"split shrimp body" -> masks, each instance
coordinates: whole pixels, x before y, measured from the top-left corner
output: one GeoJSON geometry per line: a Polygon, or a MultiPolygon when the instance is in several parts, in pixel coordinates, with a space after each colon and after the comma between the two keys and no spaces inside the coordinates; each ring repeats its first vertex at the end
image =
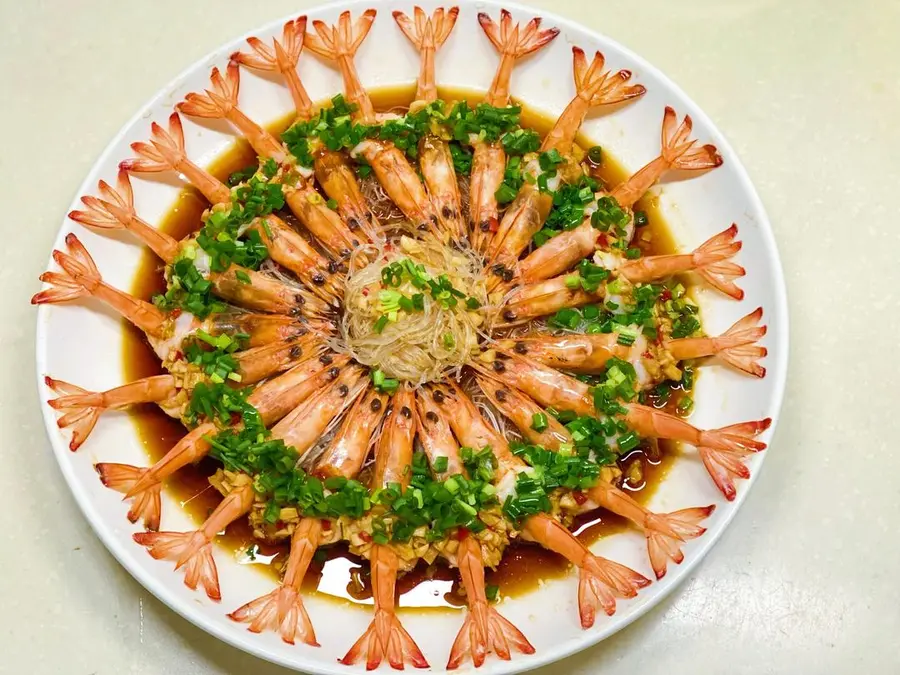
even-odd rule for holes
{"type": "MultiPolygon", "coordinates": [[[[350,12],[346,11],[341,14],[337,25],[330,27],[321,21],[313,21],[314,33],[308,33],[306,37],[307,48],[326,59],[336,61],[342,75],[346,99],[357,108],[353,115],[361,124],[370,125],[377,121],[373,103],[360,82],[353,58],[367,35],[376,16],[374,8],[364,11],[352,24],[350,12]]],[[[404,154],[392,142],[368,137],[351,150],[351,156],[362,156],[371,167],[374,174],[390,198],[415,227],[434,230],[435,218],[432,205],[414,169],[404,154]]]]}
{"type": "MultiPolygon", "coordinates": [[[[231,190],[219,180],[189,160],[186,154],[183,129],[180,117],[176,111],[169,117],[167,130],[155,122],[151,126],[151,138],[149,142],[137,142],[130,145],[139,157],[119,163],[120,168],[132,173],[156,173],[164,171],[174,171],[186,177],[215,208],[230,209],[232,198],[231,190]]],[[[305,239],[274,214],[270,214],[253,222],[249,229],[258,232],[272,259],[295,274],[322,300],[329,302],[340,295],[340,284],[331,278],[336,270],[330,262],[310,245],[305,239]]]]}
{"type": "Polygon", "coordinates": [[[192,259],[196,268],[212,285],[213,292],[219,297],[250,310],[287,314],[291,313],[315,317],[326,314],[330,306],[304,288],[290,285],[265,274],[233,264],[220,271],[213,271],[211,257],[190,237],[180,242],[154,228],[138,217],[134,209],[132,187],[126,170],[120,168],[116,190],[101,180],[98,187],[103,198],[86,196],[81,199],[86,209],[73,211],[68,215],[75,221],[96,229],[107,230],[126,229],[170,266],[185,254],[192,259]]]}
{"type": "MultiPolygon", "coordinates": [[[[688,508],[671,513],[654,513],[644,507],[626,493],[604,480],[602,476],[596,485],[583,491],[587,500],[582,507],[585,511],[600,507],[626,518],[644,532],[647,542],[649,558],[657,580],[665,575],[669,559],[679,565],[684,557],[680,547],[684,542],[702,535],[706,528],[699,525],[714,511],[714,506],[688,508]]],[[[496,408],[512,421],[529,442],[557,452],[564,445],[571,445],[573,440],[569,430],[526,395],[489,378],[479,377],[478,384],[496,408]],[[547,428],[541,431],[534,430],[533,422],[536,414],[547,420],[547,428]]]]}
{"type": "MultiPolygon", "coordinates": [[[[573,47],[574,77],[577,92],[541,145],[540,152],[555,151],[563,157],[570,156],[575,138],[590,108],[623,102],[643,95],[646,90],[642,85],[628,84],[632,74],[625,69],[613,74],[602,70],[606,59],[597,51],[589,66],[584,51],[577,47],[573,47]]],[[[551,192],[540,191],[533,183],[525,183],[503,217],[496,235],[492,238],[488,253],[490,259],[497,265],[508,267],[513,266],[522,252],[528,247],[534,234],[542,227],[549,213],[553,200],[551,192]]],[[[537,178],[543,171],[535,159],[526,170],[537,178]]],[[[557,190],[560,176],[553,176],[547,180],[550,190],[557,190]]]]}
{"type": "MultiPolygon", "coordinates": [[[[754,438],[771,426],[771,418],[739,423],[718,429],[706,430],[696,428],[677,416],[637,403],[625,402],[620,405],[625,410],[622,418],[625,424],[641,437],[671,440],[689,444],[696,448],[716,485],[730,501],[736,495],[733,478],[749,478],[749,471],[742,461],[747,455],[766,449],[766,444],[754,438]]],[[[589,386],[572,377],[519,355],[498,351],[489,368],[485,363],[481,363],[474,367],[484,373],[521,390],[543,406],[561,410],[570,410],[579,415],[597,416],[589,386]]]]}
{"type": "MultiPolygon", "coordinates": [[[[296,638],[311,646],[318,646],[312,623],[303,604],[300,592],[302,582],[314,554],[322,539],[322,519],[304,516],[297,525],[292,535],[290,552],[284,577],[280,586],[270,593],[247,603],[228,615],[234,621],[248,623],[250,632],[277,631],[285,643],[294,644],[296,638]]],[[[314,473],[322,476],[341,476],[352,479],[359,473],[369,451],[371,439],[383,416],[387,397],[372,389],[359,398],[342,423],[338,432],[315,465],[314,473]]]]}
{"type": "MultiPolygon", "coordinates": [[[[522,536],[562,555],[579,569],[579,582],[578,603],[582,627],[588,628],[593,625],[598,603],[611,616],[616,610],[616,597],[629,598],[635,597],[639,589],[649,584],[649,580],[629,568],[591,553],[570,531],[546,514],[528,516],[521,524],[522,536]]],[[[452,384],[455,407],[449,417],[454,433],[461,442],[470,447],[491,447],[498,461],[498,495],[511,494],[515,489],[515,477],[520,472],[529,470],[526,464],[511,452],[505,438],[486,423],[472,402],[459,388],[452,384]]]]}
{"type": "MultiPolygon", "coordinates": [[[[456,555],[456,562],[466,593],[469,611],[452,647],[446,668],[455,669],[470,655],[475,667],[481,667],[487,654],[492,651],[502,660],[511,659],[510,646],[525,654],[534,653],[534,649],[522,632],[489,604],[485,593],[483,552],[479,540],[473,535],[463,531],[456,555]]],[[[442,408],[442,403],[446,400],[442,393],[435,399],[436,390],[420,391],[416,398],[418,417],[418,432],[420,441],[433,468],[441,458],[446,458],[446,470],[436,473],[440,479],[465,472],[459,454],[459,447],[452,433],[450,424],[442,408]]]]}
{"type": "MultiPolygon", "coordinates": [[[[369,551],[374,608],[373,622],[340,661],[350,666],[365,657],[367,671],[377,668],[385,658],[393,668],[402,670],[407,662],[417,668],[428,668],[428,663],[418,646],[402,625],[396,613],[396,582],[400,563],[398,556],[390,546],[374,543],[369,551]]],[[[403,489],[408,485],[413,449],[413,439],[415,434],[414,397],[411,391],[404,387],[393,395],[375,451],[375,464],[372,479],[373,490],[396,483],[403,489]]]]}
{"type": "MultiPolygon", "coordinates": [[[[446,240],[462,241],[466,234],[463,222],[460,195],[452,156],[448,143],[436,135],[429,133],[420,139],[419,148],[420,167],[442,237],[446,240]]],[[[419,7],[415,7],[413,20],[399,10],[392,13],[402,31],[420,53],[421,63],[413,106],[430,104],[437,100],[437,88],[435,82],[435,53],[447,39],[455,24],[458,14],[458,7],[453,7],[446,11],[439,6],[430,17],[419,7]]]]}
{"type": "MultiPolygon", "coordinates": [[[[502,107],[509,105],[510,97],[510,83],[513,66],[517,60],[538,50],[553,40],[560,33],[558,28],[540,30],[541,18],[535,17],[523,27],[513,21],[510,13],[503,8],[498,25],[484,12],[479,13],[478,20],[487,37],[501,55],[500,63],[484,102],[489,106],[502,107]]],[[[506,168],[506,155],[500,142],[475,141],[470,180],[470,220],[473,246],[477,251],[486,252],[499,227],[499,213],[496,193],[503,182],[506,168]]]]}

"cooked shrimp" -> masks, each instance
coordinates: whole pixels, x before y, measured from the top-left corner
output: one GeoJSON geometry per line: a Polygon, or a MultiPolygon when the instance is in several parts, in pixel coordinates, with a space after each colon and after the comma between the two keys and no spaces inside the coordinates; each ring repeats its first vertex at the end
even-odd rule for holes
{"type": "Polygon", "coordinates": [[[323,352],[318,355],[314,353],[285,372],[257,386],[247,400],[249,404],[258,409],[262,420],[265,426],[276,422],[284,417],[308,398],[325,387],[339,376],[341,369],[348,364],[349,358],[344,355],[333,355],[323,352]]]}
{"type": "Polygon", "coordinates": [[[602,300],[606,288],[603,284],[594,292],[585,291],[581,285],[571,286],[567,283],[571,275],[562,275],[554,278],[520,287],[508,296],[506,307],[501,315],[508,324],[520,323],[532,318],[552,314],[561,309],[578,307],[602,300]]]}
{"type": "MultiPolygon", "coordinates": [[[[191,93],[176,108],[186,114],[203,118],[226,119],[233,124],[248,141],[259,156],[272,159],[282,166],[288,162],[288,152],[274,136],[251,120],[238,109],[239,77],[239,67],[236,61],[229,61],[224,78],[217,68],[213,68],[211,75],[212,90],[207,90],[206,95],[191,93]]],[[[305,228],[309,230],[334,257],[343,257],[361,243],[349,230],[338,214],[329,208],[322,197],[303,177],[302,175],[282,183],[286,202],[305,228]]]]}
{"type": "MultiPolygon", "coordinates": [[[[303,47],[308,17],[302,16],[285,24],[281,41],[274,39],[272,49],[256,37],[246,39],[254,53],[235,52],[231,58],[241,64],[254,69],[280,73],[285,80],[294,102],[298,120],[307,121],[313,116],[313,104],[300,79],[296,67],[303,47]]],[[[316,177],[328,197],[337,201],[337,209],[350,231],[361,229],[370,241],[376,241],[383,237],[378,220],[369,207],[360,190],[355,174],[343,154],[322,147],[315,152],[314,167],[316,177]]]]}
{"type": "Polygon", "coordinates": [[[207,318],[202,325],[203,330],[214,336],[222,334],[246,334],[248,347],[254,347],[278,341],[301,337],[313,330],[323,333],[333,332],[334,326],[327,322],[307,321],[298,317],[235,311],[214,314],[207,318]]]}
{"type": "MultiPolygon", "coordinates": [[[[316,34],[307,33],[306,44],[310,50],[324,58],[336,61],[342,74],[346,99],[357,108],[353,116],[362,124],[371,125],[377,121],[373,104],[360,82],[353,58],[367,35],[376,16],[376,10],[370,9],[363,12],[352,25],[349,10],[341,14],[337,25],[329,27],[324,22],[317,20],[312,23],[316,34]]],[[[374,174],[391,199],[415,226],[426,229],[433,229],[436,220],[431,203],[420,180],[405,155],[391,142],[373,138],[364,140],[351,151],[352,156],[362,155],[372,168],[374,174]]]]}
{"type": "MultiPolygon", "coordinates": [[[[367,671],[377,668],[385,657],[393,668],[402,669],[407,662],[418,668],[428,668],[428,663],[415,641],[403,627],[396,613],[396,597],[395,592],[399,561],[397,555],[389,545],[372,544],[370,562],[374,607],[374,617],[369,627],[340,661],[346,665],[356,664],[365,654],[367,671]]],[[[414,398],[410,390],[404,387],[393,396],[376,449],[372,485],[373,489],[395,483],[404,488],[408,485],[412,459],[415,424],[413,417],[414,398]]]]}
{"type": "Polygon", "coordinates": [[[666,106],[664,114],[661,135],[661,154],[612,191],[611,196],[624,208],[631,208],[664,173],[671,170],[692,171],[702,171],[715,168],[722,164],[723,160],[713,145],[709,144],[697,147],[697,140],[689,140],[692,127],[692,119],[686,114],[681,124],[676,128],[677,116],[673,108],[666,106]]]}
{"type": "Polygon", "coordinates": [[[60,429],[72,427],[72,435],[69,445],[70,450],[76,451],[90,434],[101,414],[108,410],[119,410],[142,403],[161,403],[175,396],[178,391],[175,376],[166,374],[142,379],[102,392],[91,392],[72,384],[45,376],[44,382],[58,397],[47,401],[51,407],[64,413],[56,422],[60,429]]]}
{"type": "MultiPolygon", "coordinates": [[[[213,205],[228,205],[231,200],[231,192],[228,187],[206,171],[186,159],[183,130],[179,115],[174,113],[169,117],[168,132],[155,122],[151,125],[151,143],[136,142],[130,145],[140,158],[120,161],[120,168],[133,173],[152,173],[164,171],[175,171],[185,176],[204,196],[213,205]]],[[[330,268],[330,263],[301,236],[274,214],[270,214],[263,219],[255,221],[250,229],[258,231],[272,258],[295,274],[324,300],[329,301],[339,295],[339,286],[331,278],[335,270],[330,268]]]]}
{"type": "Polygon", "coordinates": [[[210,600],[219,601],[221,597],[216,565],[212,553],[212,543],[216,536],[234,521],[248,513],[254,501],[254,490],[248,476],[247,482],[233,491],[223,500],[199,529],[192,532],[141,532],[133,534],[133,539],[139,544],[147,547],[151,556],[156,559],[172,560],[176,562],[176,571],[186,565],[184,584],[194,591],[201,584],[210,600]]]}
{"type": "MultiPolygon", "coordinates": [[[[575,137],[590,108],[618,103],[642,96],[647,90],[641,85],[627,84],[631,76],[630,71],[622,70],[614,74],[603,70],[604,56],[597,51],[592,62],[588,67],[583,49],[573,47],[576,94],[543,142],[540,151],[544,152],[554,150],[565,156],[570,154],[575,137]]],[[[533,236],[543,226],[552,205],[552,194],[540,192],[534,184],[526,183],[505,213],[496,234],[492,239],[488,252],[489,259],[498,265],[511,266],[530,243],[533,236]]],[[[536,176],[542,172],[536,160],[526,169],[536,176]]],[[[495,283],[501,279],[495,276],[495,283]]]]}
{"type": "MultiPolygon", "coordinates": [[[[639,589],[649,584],[649,580],[627,567],[593,554],[568,530],[545,514],[537,514],[527,518],[522,524],[522,536],[562,555],[579,569],[579,584],[578,603],[582,627],[587,628],[593,626],[597,603],[601,604],[608,615],[612,615],[616,608],[615,597],[631,598],[636,596],[639,589]]],[[[453,383],[455,408],[448,417],[454,432],[460,441],[471,447],[490,446],[498,460],[500,476],[497,480],[499,487],[498,493],[515,490],[515,477],[518,472],[526,469],[524,462],[512,454],[504,437],[487,425],[469,398],[453,383]]]]}
{"type": "MultiPolygon", "coordinates": [[[[689,539],[701,536],[706,530],[699,524],[713,512],[714,506],[688,508],[672,513],[654,513],[639,504],[626,493],[601,479],[595,486],[584,491],[588,499],[583,508],[589,510],[599,506],[628,519],[643,531],[647,540],[649,558],[657,580],[665,575],[668,559],[680,564],[683,560],[681,544],[689,539]]],[[[564,444],[571,444],[573,439],[565,427],[527,396],[486,377],[478,377],[478,384],[498,410],[512,421],[529,442],[556,451],[564,444]],[[534,430],[532,421],[537,414],[542,414],[547,421],[547,428],[542,431],[534,430]]]]}
{"type": "MultiPolygon", "coordinates": [[[[522,653],[529,654],[534,653],[534,649],[523,633],[489,604],[485,593],[484,574],[484,564],[481,545],[476,537],[464,531],[456,555],[456,561],[466,593],[469,611],[452,647],[446,668],[455,670],[470,653],[475,667],[481,667],[489,650],[493,651],[503,660],[510,660],[510,644],[522,653]]],[[[433,468],[437,460],[442,457],[447,459],[446,471],[436,473],[441,480],[455,474],[465,473],[459,454],[459,447],[451,432],[450,425],[441,408],[434,399],[435,391],[420,390],[416,398],[419,438],[433,468]]]]}
{"type": "MultiPolygon", "coordinates": [[[[479,13],[478,20],[488,38],[501,55],[500,63],[484,102],[491,106],[502,107],[509,105],[510,97],[509,91],[512,68],[517,60],[536,51],[550,42],[559,34],[559,28],[539,30],[541,20],[538,16],[532,19],[520,31],[520,24],[514,24],[510,13],[503,8],[499,25],[483,12],[479,13]]],[[[506,156],[501,144],[478,141],[474,145],[470,185],[470,203],[469,207],[473,246],[477,250],[485,252],[499,225],[496,193],[503,181],[506,165],[506,156]]]]}
{"type": "MultiPolygon", "coordinates": [[[[249,623],[249,631],[277,630],[286,643],[293,644],[297,635],[306,644],[317,646],[313,627],[300,596],[300,588],[308,567],[319,544],[323,521],[317,518],[302,518],[296,527],[291,539],[291,549],[284,578],[277,589],[242,606],[227,616],[235,621],[249,623]]],[[[387,397],[372,389],[364,396],[359,398],[342,423],[340,429],[317,462],[314,472],[322,476],[341,476],[352,478],[359,473],[368,453],[372,435],[383,417],[387,397]]]]}
{"type": "MultiPolygon", "coordinates": [[[[577,373],[599,373],[605,370],[606,364],[613,357],[631,361],[633,357],[634,348],[618,344],[618,335],[614,333],[601,334],[526,335],[515,339],[498,341],[497,345],[503,349],[511,350],[554,368],[577,373]]],[[[732,366],[754,376],[761,377],[765,376],[765,368],[757,362],[768,354],[766,348],[757,346],[756,342],[766,335],[767,327],[757,325],[762,317],[762,308],[758,308],[734,324],[722,335],[714,337],[684,338],[664,340],[661,345],[677,361],[715,356],[732,366]]]]}
{"type": "MultiPolygon", "coordinates": [[[[422,138],[419,145],[420,166],[442,235],[446,240],[461,241],[465,236],[458,183],[448,143],[439,137],[429,133],[422,138]]],[[[415,21],[399,10],[392,13],[402,31],[420,53],[421,61],[420,73],[417,80],[416,103],[428,104],[437,100],[437,88],[435,84],[435,53],[447,39],[455,24],[459,10],[457,6],[445,11],[443,7],[436,8],[430,18],[418,5],[414,10],[415,21]]]]}

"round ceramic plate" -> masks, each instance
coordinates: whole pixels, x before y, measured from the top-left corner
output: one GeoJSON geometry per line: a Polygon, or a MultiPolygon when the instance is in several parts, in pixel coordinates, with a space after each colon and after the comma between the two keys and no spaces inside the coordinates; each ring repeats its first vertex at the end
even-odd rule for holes
{"type": "MultiPolygon", "coordinates": [[[[530,106],[557,117],[574,94],[571,45],[604,53],[609,69],[627,68],[648,91],[640,100],[610,112],[590,115],[582,130],[632,171],[659,154],[659,128],[665,105],[694,118],[694,138],[717,145],[725,165],[692,180],[670,181],[654,188],[678,245],[688,251],[736,221],[744,247],[737,260],[748,272],[741,282],[747,297],[739,303],[712,292],[699,292],[706,332],[716,335],[758,305],[764,308],[768,327],[766,377],[758,380],[719,366],[704,367],[695,394],[694,424],[706,429],[779,414],[787,367],[788,321],[784,285],[776,247],[764,209],[736,155],[706,115],[656,68],[610,39],[565,18],[543,14],[544,27],[558,26],[562,35],[543,50],[517,64],[512,77],[512,94],[530,106]]],[[[252,634],[225,614],[272,589],[271,578],[235,561],[224,549],[216,552],[223,598],[218,604],[186,588],[170,562],[154,560],[134,542],[121,495],[102,486],[92,466],[100,460],[146,465],[147,456],[127,414],[106,414],[82,448],[74,454],[56,424],[57,414],[43,403],[47,431],[64,476],[89,522],[114,556],[152,593],[191,622],[242,650],[303,672],[344,673],[351,669],[336,662],[370,623],[371,615],[365,608],[314,596],[305,601],[322,647],[284,645],[276,634],[252,634]]],[[[637,619],[682,581],[720,536],[749,492],[753,479],[739,482],[737,499],[729,502],[717,491],[694,451],[687,449],[648,504],[653,510],[666,512],[694,505],[716,504],[705,535],[684,545],[685,563],[669,566],[668,574],[632,600],[620,601],[615,616],[600,615],[593,629],[581,630],[576,603],[577,575],[543,584],[538,590],[503,602],[501,611],[532,640],[537,653],[504,661],[490,656],[480,672],[493,675],[522,671],[557,660],[596,643],[637,619]]],[[[123,328],[118,318],[90,301],[90,312],[82,304],[43,306],[38,310],[37,371],[42,401],[53,396],[42,380],[46,373],[95,391],[122,384],[123,328]]],[[[437,82],[456,87],[487,90],[499,58],[479,27],[475,15],[482,10],[496,17],[504,6],[521,22],[534,16],[532,9],[486,0],[461,0],[457,26],[437,57],[437,82]]],[[[92,194],[99,179],[114,180],[118,161],[133,156],[129,143],[149,138],[151,121],[163,122],[186,93],[206,89],[211,67],[225,65],[231,53],[246,46],[242,36],[189,67],[140,110],[109,145],[81,186],[78,195],[92,194]]],[[[364,87],[411,83],[418,73],[418,56],[390,17],[395,8],[411,14],[413,2],[378,2],[379,15],[356,60],[364,87]]],[[[130,288],[142,250],[124,237],[101,236],[65,219],[55,245],[64,249],[64,235],[75,230],[92,254],[106,281],[120,288],[130,288]]],[[[406,612],[401,619],[436,671],[442,669],[464,614],[406,612]]],[[[241,73],[240,105],[249,116],[260,123],[275,122],[293,109],[287,89],[244,68],[241,73]]],[[[206,165],[231,145],[235,138],[216,125],[199,125],[184,116],[187,150],[196,163],[206,165]]],[[[179,189],[177,182],[134,179],[136,211],[152,224],[172,207],[179,189]]],[[[643,535],[634,531],[602,539],[593,550],[651,576],[643,535]]],[[[341,92],[341,77],[332,67],[304,51],[298,70],[314,101],[341,92]]],[[[162,529],[180,531],[195,527],[170,496],[164,494],[162,529]]],[[[357,15],[371,4],[368,0],[330,5],[309,11],[308,17],[334,23],[345,8],[357,15]]],[[[287,18],[249,32],[270,43],[287,18]]],[[[766,453],[755,454],[747,462],[755,477],[766,453]]],[[[418,2],[430,13],[438,2],[418,2]]],[[[771,439],[772,428],[761,439],[771,439]]]]}

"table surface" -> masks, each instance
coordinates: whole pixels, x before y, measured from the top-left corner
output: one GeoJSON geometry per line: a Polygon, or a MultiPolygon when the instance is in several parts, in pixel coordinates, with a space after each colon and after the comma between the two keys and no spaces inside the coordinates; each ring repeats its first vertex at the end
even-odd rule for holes
{"type": "MultiPolygon", "coordinates": [[[[640,621],[601,644],[539,673],[634,673],[900,673],[900,593],[893,575],[900,569],[897,518],[900,512],[897,396],[895,346],[900,323],[899,219],[900,155],[900,4],[894,0],[679,0],[620,1],[542,0],[527,3],[572,17],[617,39],[663,69],[710,115],[741,156],[770,214],[785,268],[792,320],[791,366],[783,414],[766,465],[744,507],[714,550],[679,589],[640,621]]],[[[35,314],[29,304],[61,219],[84,175],[111,137],[144,101],[194,60],[249,28],[314,4],[300,0],[270,0],[264,4],[231,0],[158,0],[142,3],[89,0],[70,2],[0,2],[0,91],[8,92],[0,109],[2,202],[10,207],[0,226],[9,246],[0,267],[2,317],[0,324],[0,367],[11,385],[0,394],[0,521],[6,544],[0,548],[0,672],[77,675],[252,673],[274,675],[288,672],[230,648],[181,619],[139,586],[104,549],[76,507],[56,467],[40,421],[33,368],[35,314]]]]}

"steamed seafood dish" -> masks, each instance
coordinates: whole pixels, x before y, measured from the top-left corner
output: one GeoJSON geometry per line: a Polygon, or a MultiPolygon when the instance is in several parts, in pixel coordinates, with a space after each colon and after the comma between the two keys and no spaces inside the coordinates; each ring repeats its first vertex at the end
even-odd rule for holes
{"type": "Polygon", "coordinates": [[[154,407],[183,426],[159,460],[140,467],[116,462],[115,448],[93,447],[99,481],[122,495],[136,543],[251,632],[273,631],[298,649],[318,647],[315,613],[304,608],[305,580],[327,552],[340,549],[361,562],[374,616],[362,636],[347,636],[345,664],[429,666],[398,612],[398,588],[422,568],[448,570],[464,612],[447,660],[446,667],[535,652],[526,633],[503,616],[491,575],[516,548],[546,549],[577,569],[577,620],[586,631],[683,560],[684,542],[702,536],[713,505],[688,504],[670,514],[650,511],[635,488],[643,465],[633,457],[661,456],[676,443],[699,455],[711,479],[728,500],[749,475],[743,459],[766,446],[757,439],[770,420],[734,421],[720,429],[699,429],[690,423],[693,383],[709,362],[763,378],[762,308],[751,311],[722,335],[706,335],[691,291],[696,284],[741,301],[738,227],[731,224],[692,251],[664,250],[645,195],[663,177],[687,181],[722,164],[715,147],[693,136],[691,119],[668,107],[659,111],[659,155],[628,177],[609,179],[607,147],[584,142],[579,129],[588,115],[626,108],[646,92],[629,71],[606,69],[603,56],[572,47],[573,97],[560,116],[541,128],[515,100],[516,64],[554,41],[559,31],[531,21],[477,14],[477,23],[497,52],[496,73],[487,93],[457,97],[435,80],[435,63],[452,30],[480,30],[454,7],[428,15],[417,7],[411,16],[394,11],[398,37],[419,52],[421,66],[412,100],[385,108],[360,83],[354,61],[377,12],[343,13],[335,26],[298,17],[271,44],[255,38],[211,73],[209,89],[188,94],[120,164],[119,176],[98,186],[69,217],[92,232],[122,231],[154,254],[165,286],[146,298],[111,286],[75,232],[67,236],[32,303],[105,303],[134,327],[161,366],[154,374],[99,393],[46,376],[58,422],[77,452],[107,410],[154,407]],[[279,546],[273,591],[240,607],[218,583],[219,535],[240,525],[258,545],[279,546]],[[163,172],[179,177],[205,199],[201,215],[179,236],[141,218],[131,185],[163,172]],[[226,177],[192,161],[182,119],[203,118],[228,124],[252,149],[253,162],[226,177]],[[586,514],[611,513],[646,537],[646,574],[595,554],[575,531],[586,514]],[[239,84],[243,69],[267,72],[289,89],[296,111],[289,125],[274,132],[242,112],[239,84]],[[193,532],[167,532],[162,491],[199,466],[215,503],[193,532]],[[339,69],[344,87],[325,103],[313,103],[296,69],[302,53],[339,69]]]}

